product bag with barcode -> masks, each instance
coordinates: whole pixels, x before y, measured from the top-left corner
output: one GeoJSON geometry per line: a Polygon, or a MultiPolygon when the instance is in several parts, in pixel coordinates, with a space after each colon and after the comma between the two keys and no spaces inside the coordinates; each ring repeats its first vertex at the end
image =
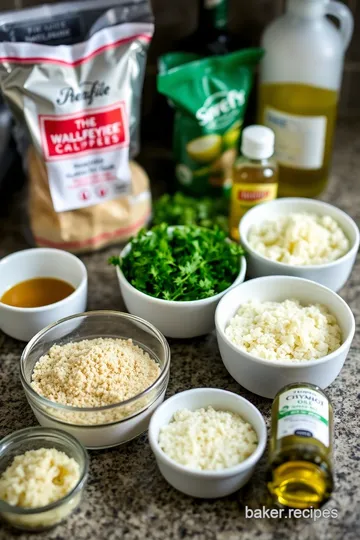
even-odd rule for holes
{"type": "Polygon", "coordinates": [[[147,50],[153,34],[153,20],[148,0],[106,0],[102,3],[90,0],[44,6],[0,16],[0,86],[2,93],[19,125],[18,132],[29,178],[29,213],[31,230],[35,243],[40,246],[51,246],[76,252],[94,250],[109,244],[126,240],[150,219],[151,203],[148,178],[140,166],[132,161],[138,151],[140,104],[147,50]]]}

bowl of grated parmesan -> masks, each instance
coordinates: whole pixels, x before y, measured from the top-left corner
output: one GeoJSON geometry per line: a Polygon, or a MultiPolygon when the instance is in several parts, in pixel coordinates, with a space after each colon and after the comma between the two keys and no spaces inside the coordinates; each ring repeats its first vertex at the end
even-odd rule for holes
{"type": "Polygon", "coordinates": [[[161,473],[170,485],[188,495],[200,498],[214,498],[226,496],[238,490],[248,482],[265,449],[267,435],[265,422],[259,410],[246,399],[232,392],[214,388],[198,388],[179,393],[166,400],[153,415],[149,427],[149,442],[161,473]]]}
{"type": "Polygon", "coordinates": [[[87,448],[96,449],[119,445],[132,439],[146,431],[152,413],[163,400],[169,379],[170,349],[165,337],[152,325],[139,317],[115,311],[94,311],[65,318],[39,332],[28,344],[22,355],[20,365],[20,377],[29,403],[39,423],[44,426],[63,429],[78,438],[87,448]]]}
{"type": "Polygon", "coordinates": [[[298,382],[307,382],[325,388],[333,382],[341,370],[349,351],[355,331],[355,321],[351,310],[342,298],[330,289],[309,280],[286,276],[269,276],[251,280],[239,285],[227,293],[219,303],[215,316],[217,338],[221,356],[226,369],[239,384],[258,395],[269,398],[274,398],[277,392],[286,385],[298,382]]]}
{"type": "Polygon", "coordinates": [[[248,275],[253,278],[272,275],[286,275],[309,279],[337,291],[343,287],[351,273],[359,247],[359,230],[353,219],[337,207],[321,201],[302,198],[283,198],[257,205],[244,215],[239,225],[239,232],[242,245],[247,253],[248,275]]]}

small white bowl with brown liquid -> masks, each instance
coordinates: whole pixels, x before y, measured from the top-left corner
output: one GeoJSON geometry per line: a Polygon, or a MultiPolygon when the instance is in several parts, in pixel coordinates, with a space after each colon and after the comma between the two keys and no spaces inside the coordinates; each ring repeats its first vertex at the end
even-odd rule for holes
{"type": "Polygon", "coordinates": [[[0,329],[9,336],[22,341],[29,341],[37,332],[60,319],[86,310],[87,298],[87,274],[86,267],[78,257],[62,250],[47,248],[34,248],[13,253],[3,258],[0,262],[0,329]]]}

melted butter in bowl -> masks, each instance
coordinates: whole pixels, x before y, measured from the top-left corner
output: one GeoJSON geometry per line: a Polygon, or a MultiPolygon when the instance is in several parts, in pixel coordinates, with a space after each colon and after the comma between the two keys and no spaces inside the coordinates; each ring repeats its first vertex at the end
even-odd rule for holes
{"type": "Polygon", "coordinates": [[[13,253],[0,260],[0,329],[11,337],[24,341],[29,341],[37,332],[61,319],[86,310],[87,296],[87,271],[83,262],[73,254],[58,249],[48,248],[32,248],[13,253]]]}
{"type": "Polygon", "coordinates": [[[75,287],[69,283],[60,279],[45,277],[39,277],[20,282],[8,289],[1,298],[1,302],[10,306],[24,308],[30,308],[46,306],[60,301],[71,295],[74,291],[75,287]]]}

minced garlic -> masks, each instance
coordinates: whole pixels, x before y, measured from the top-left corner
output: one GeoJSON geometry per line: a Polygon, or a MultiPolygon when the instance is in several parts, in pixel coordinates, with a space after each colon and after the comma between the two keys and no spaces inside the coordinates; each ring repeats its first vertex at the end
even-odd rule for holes
{"type": "Polygon", "coordinates": [[[78,483],[80,476],[80,467],[76,460],[68,456],[64,453],[54,448],[42,448],[34,450],[30,450],[21,455],[17,455],[0,477],[0,498],[10,505],[25,508],[39,508],[44,507],[66,496],[78,483]]]}

